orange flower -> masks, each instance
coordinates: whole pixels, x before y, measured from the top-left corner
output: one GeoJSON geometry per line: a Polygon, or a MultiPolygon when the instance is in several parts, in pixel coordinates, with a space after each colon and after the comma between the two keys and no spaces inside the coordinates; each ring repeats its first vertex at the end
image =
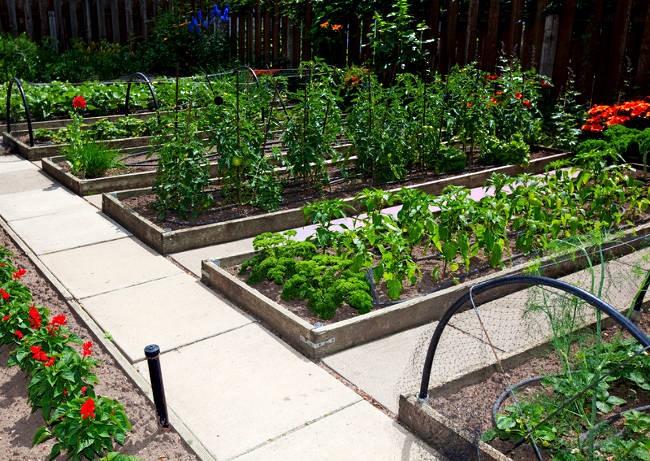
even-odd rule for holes
{"type": "Polygon", "coordinates": [[[333,24],[331,28],[332,28],[333,31],[338,31],[342,29],[342,25],[340,24],[333,24]]]}
{"type": "Polygon", "coordinates": [[[531,103],[529,100],[523,100],[522,103],[525,107],[530,107],[531,103]]]}
{"type": "Polygon", "coordinates": [[[327,21],[325,22],[320,24],[320,27],[323,28],[328,28],[329,26],[329,22],[327,21]]]}

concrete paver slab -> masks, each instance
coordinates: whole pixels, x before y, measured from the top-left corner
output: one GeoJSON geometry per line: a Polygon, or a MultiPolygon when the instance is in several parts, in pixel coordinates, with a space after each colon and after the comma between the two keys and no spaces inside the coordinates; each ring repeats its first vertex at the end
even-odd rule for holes
{"type": "Polygon", "coordinates": [[[18,163],[12,162],[0,164],[0,194],[8,194],[32,190],[46,190],[55,186],[54,182],[38,170],[29,162],[22,162],[18,163]]]}
{"type": "MultiPolygon", "coordinates": [[[[229,459],[247,452],[271,439],[361,400],[359,396],[312,362],[299,355],[256,323],[241,328],[161,355],[161,367],[164,378],[167,401],[188,427],[218,459],[229,459]]],[[[136,367],[148,379],[147,362],[140,362],[136,367]]]]}
{"type": "Polygon", "coordinates": [[[362,401],[272,441],[242,456],[234,458],[238,461],[301,461],[307,459],[311,461],[357,461],[362,460],[385,461],[411,461],[440,460],[435,452],[394,421],[365,401],[362,401]]]}
{"type": "Polygon", "coordinates": [[[40,258],[71,293],[78,298],[83,298],[182,273],[180,269],[161,256],[146,247],[135,239],[130,237],[120,239],[44,255],[40,258]]]}
{"type": "MultiPolygon", "coordinates": [[[[418,389],[424,361],[429,342],[437,323],[438,322],[398,333],[382,339],[334,354],[323,359],[324,363],[369,394],[391,411],[397,413],[399,394],[413,391],[418,389]]],[[[471,369],[480,364],[488,364],[494,361],[488,345],[452,327],[447,327],[443,332],[434,361],[430,385],[444,381],[448,378],[456,375],[462,371],[471,369]]]]}
{"type": "Polygon", "coordinates": [[[30,163],[21,157],[17,155],[11,154],[5,154],[3,155],[0,150],[0,164],[0,172],[5,172],[10,170],[8,169],[13,167],[5,164],[12,163],[30,163]]]}
{"type": "Polygon", "coordinates": [[[84,307],[105,332],[109,332],[115,341],[131,362],[145,358],[143,349],[146,345],[154,343],[159,345],[162,350],[169,350],[240,327],[254,321],[250,318],[240,313],[188,274],[181,273],[176,275],[84,299],[82,303],[84,307]]]}
{"type": "Polygon", "coordinates": [[[11,225],[16,230],[35,253],[40,255],[48,253],[116,239],[131,235],[128,231],[108,219],[95,209],[82,203],[83,207],[78,209],[62,211],[53,215],[42,216],[12,221],[11,225]]]}
{"type": "Polygon", "coordinates": [[[84,198],[85,200],[96,208],[100,210],[102,209],[102,194],[93,194],[95,195],[85,196],[84,198]]]}
{"type": "Polygon", "coordinates": [[[216,245],[175,253],[170,255],[173,259],[199,277],[201,276],[201,261],[208,259],[221,259],[227,257],[249,253],[253,252],[253,238],[216,245]]]}
{"type": "Polygon", "coordinates": [[[57,214],[66,210],[84,208],[86,203],[81,198],[61,187],[54,187],[46,193],[40,190],[35,190],[27,191],[11,194],[6,194],[0,195],[0,213],[6,221],[11,221],[47,215],[57,214]]]}

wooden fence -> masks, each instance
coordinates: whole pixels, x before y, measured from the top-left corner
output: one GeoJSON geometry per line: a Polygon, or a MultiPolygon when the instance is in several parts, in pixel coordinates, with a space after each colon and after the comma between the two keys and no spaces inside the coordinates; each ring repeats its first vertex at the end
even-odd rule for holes
{"type": "MultiPolygon", "coordinates": [[[[546,0],[429,0],[421,3],[413,14],[428,26],[423,38],[432,40],[428,47],[432,67],[444,73],[454,64],[464,64],[475,61],[483,69],[494,70],[500,54],[518,57],[526,69],[531,67],[552,78],[556,87],[562,87],[570,76],[574,75],[576,87],[588,101],[611,102],[622,96],[644,96],[650,94],[650,2],[646,0],[594,0],[587,2],[575,0],[552,1],[546,0]]],[[[336,21],[341,27],[335,31],[319,27],[319,22],[329,20],[312,11],[309,1],[301,3],[298,23],[281,14],[280,7],[267,0],[264,8],[259,6],[234,13],[228,27],[240,62],[256,66],[295,67],[300,61],[316,55],[325,55],[328,61],[337,65],[360,64],[369,56],[368,39],[373,23],[372,18],[361,18],[345,11],[336,21]]],[[[26,33],[36,41],[48,36],[63,47],[73,36],[90,40],[106,39],[114,42],[127,43],[145,38],[159,13],[173,7],[186,11],[209,7],[211,2],[202,0],[0,0],[0,32],[26,33]]]]}

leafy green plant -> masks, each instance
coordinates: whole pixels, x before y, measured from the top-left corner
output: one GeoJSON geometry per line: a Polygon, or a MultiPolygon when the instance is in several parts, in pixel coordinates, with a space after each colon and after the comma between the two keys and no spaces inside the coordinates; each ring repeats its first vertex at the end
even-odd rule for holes
{"type": "Polygon", "coordinates": [[[51,460],[56,457],[65,449],[72,460],[92,459],[109,451],[113,450],[115,442],[123,444],[125,440],[125,434],[131,430],[131,425],[121,404],[114,400],[104,397],[76,397],[62,404],[55,409],[49,422],[52,427],[44,426],[35,433],[33,444],[40,443],[52,437],[56,437],[57,441],[53,446],[49,456],[51,460]]]}
{"type": "Polygon", "coordinates": [[[0,81],[9,81],[15,77],[28,80],[34,80],[39,72],[40,63],[39,48],[37,44],[29,39],[25,33],[21,34],[15,37],[9,34],[4,33],[0,35],[0,81]]]}
{"type": "Polygon", "coordinates": [[[213,203],[212,196],[206,193],[210,178],[209,165],[205,152],[205,148],[199,136],[193,112],[188,110],[185,114],[176,114],[171,118],[161,118],[154,140],[159,157],[156,180],[152,190],[156,196],[156,201],[153,206],[158,212],[160,218],[164,218],[168,213],[176,213],[184,218],[194,218],[213,203]]]}
{"type": "Polygon", "coordinates": [[[305,86],[294,95],[297,102],[293,109],[281,135],[283,146],[287,148],[287,153],[283,159],[289,173],[292,177],[301,179],[306,188],[312,188],[319,192],[328,181],[326,166],[326,160],[336,159],[337,155],[334,144],[341,133],[341,112],[337,103],[339,99],[335,92],[335,85],[334,76],[328,68],[318,63],[312,62],[301,64],[300,71],[305,86]]]}
{"type": "Polygon", "coordinates": [[[243,72],[238,72],[235,79],[222,87],[220,104],[209,105],[203,113],[203,124],[209,136],[209,142],[218,152],[218,164],[222,186],[222,194],[226,201],[241,204],[253,204],[269,211],[278,209],[282,200],[282,187],[269,157],[265,156],[265,146],[277,121],[272,116],[264,117],[274,94],[266,86],[248,83],[243,72]]]}
{"type": "Polygon", "coordinates": [[[491,164],[502,165],[513,164],[526,165],[529,160],[530,147],[523,139],[522,135],[515,133],[510,140],[504,141],[492,136],[488,136],[484,138],[481,144],[480,159],[486,164],[491,164]]]}
{"type": "Polygon", "coordinates": [[[429,42],[423,39],[423,33],[428,27],[423,23],[415,23],[414,17],[409,11],[409,0],[395,0],[392,4],[392,9],[388,14],[384,15],[377,11],[374,12],[372,29],[368,34],[369,45],[372,50],[372,62],[375,69],[383,74],[383,81],[390,84],[398,72],[419,70],[425,67],[428,50],[423,46],[429,42]]]}
{"type": "Polygon", "coordinates": [[[408,165],[412,162],[412,153],[409,149],[406,142],[408,138],[405,134],[405,128],[406,108],[403,103],[403,96],[400,87],[385,88],[380,85],[374,76],[364,75],[362,83],[367,89],[360,93],[354,101],[354,105],[347,118],[347,135],[353,145],[353,151],[357,158],[355,165],[358,171],[365,177],[378,182],[383,182],[401,179],[406,174],[408,165]]]}
{"type": "Polygon", "coordinates": [[[306,299],[308,308],[324,319],[331,319],[337,310],[344,302],[362,313],[369,312],[372,307],[372,299],[369,286],[364,274],[354,267],[352,261],[344,257],[328,254],[319,254],[314,244],[310,242],[302,242],[294,240],[295,230],[283,234],[271,233],[264,233],[255,238],[253,244],[258,254],[243,264],[239,274],[248,274],[248,283],[255,284],[267,279],[283,286],[281,297],[286,300],[299,298],[306,299]]]}
{"type": "Polygon", "coordinates": [[[69,144],[62,147],[61,150],[70,166],[72,174],[80,177],[91,178],[95,178],[103,176],[109,169],[123,167],[123,165],[120,160],[120,154],[117,150],[108,148],[102,143],[90,139],[89,135],[83,128],[82,117],[79,112],[72,113],[72,123],[67,127],[66,131],[68,138],[69,144]]]}
{"type": "MultiPolygon", "coordinates": [[[[330,246],[335,246],[336,238],[340,234],[332,228],[332,220],[348,217],[346,212],[354,210],[353,206],[341,199],[332,199],[330,200],[323,200],[308,204],[304,206],[303,211],[306,222],[318,225],[315,231],[313,240],[319,247],[324,248],[330,246]]],[[[345,224],[341,224],[342,228],[346,228],[345,224]]]]}
{"type": "Polygon", "coordinates": [[[10,259],[10,253],[0,245],[0,341],[15,347],[10,352],[9,365],[16,365],[29,375],[28,397],[34,412],[40,409],[48,424],[37,430],[32,443],[36,444],[53,437],[57,438],[48,458],[56,458],[64,449],[71,460],[92,459],[114,449],[114,442],[122,444],[131,426],[121,405],[116,401],[95,395],[93,386],[98,380],[91,370],[98,363],[91,357],[93,345],[90,341],[83,343],[81,355],[72,345],[81,342],[80,338],[70,332],[66,325],[66,315],[59,314],[50,318],[47,309],[32,304],[30,291],[20,281],[26,270],[15,268],[10,259]],[[13,329],[13,340],[7,334],[13,329]]]}
{"type": "Polygon", "coordinates": [[[585,106],[579,102],[580,93],[573,88],[574,80],[570,78],[555,104],[550,119],[552,131],[552,135],[549,139],[552,145],[567,149],[574,149],[578,142],[581,132],[579,128],[585,112],[585,106]]]}

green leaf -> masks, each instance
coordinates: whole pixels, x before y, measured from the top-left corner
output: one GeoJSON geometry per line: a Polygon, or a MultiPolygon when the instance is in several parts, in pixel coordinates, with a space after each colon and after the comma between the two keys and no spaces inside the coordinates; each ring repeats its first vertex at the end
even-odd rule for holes
{"type": "Polygon", "coordinates": [[[510,429],[516,426],[516,419],[509,415],[505,415],[499,414],[496,417],[496,424],[497,428],[501,430],[505,430],[510,429]]]}
{"type": "Polygon", "coordinates": [[[607,403],[613,406],[622,405],[626,403],[626,400],[623,399],[619,397],[612,395],[610,395],[607,399],[607,403]]]}
{"type": "Polygon", "coordinates": [[[48,456],[49,460],[51,460],[55,459],[59,455],[61,451],[61,447],[59,443],[55,443],[57,444],[54,444],[48,456]]]}
{"type": "Polygon", "coordinates": [[[39,444],[52,437],[53,435],[47,426],[43,426],[37,430],[33,438],[32,445],[36,445],[39,444]]]}
{"type": "Polygon", "coordinates": [[[489,442],[493,440],[498,434],[497,430],[495,429],[489,429],[481,435],[481,441],[485,442],[489,442]]]}
{"type": "Polygon", "coordinates": [[[596,406],[598,410],[602,413],[607,413],[611,411],[612,407],[613,406],[609,405],[605,402],[599,400],[597,401],[596,402],[596,406]]]}
{"type": "Polygon", "coordinates": [[[397,300],[402,290],[402,282],[397,279],[393,278],[386,281],[389,297],[393,300],[397,300]]]}

